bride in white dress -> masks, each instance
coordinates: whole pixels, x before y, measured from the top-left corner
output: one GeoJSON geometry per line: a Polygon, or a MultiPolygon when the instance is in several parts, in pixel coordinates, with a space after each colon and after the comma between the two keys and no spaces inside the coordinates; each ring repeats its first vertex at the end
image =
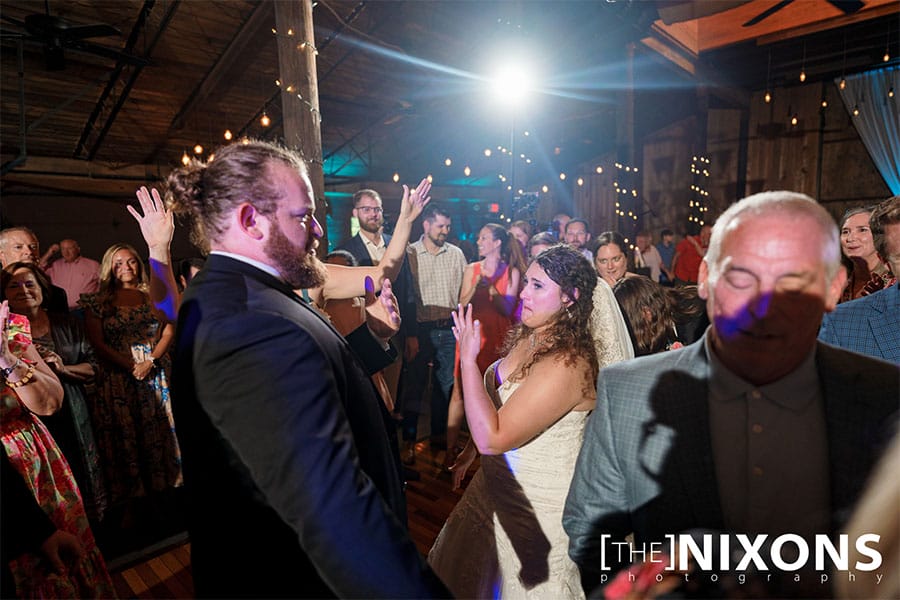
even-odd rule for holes
{"type": "Polygon", "coordinates": [[[481,375],[475,362],[480,346],[480,324],[472,319],[471,306],[453,313],[455,335],[459,341],[463,395],[471,440],[452,469],[457,483],[474,458],[473,443],[482,455],[481,467],[447,521],[428,556],[429,563],[457,598],[583,598],[578,569],[567,555],[568,541],[560,520],[588,415],[594,406],[598,364],[589,322],[597,276],[589,262],[579,253],[561,244],[543,251],[528,268],[522,293],[522,320],[507,343],[508,353],[481,375]]]}

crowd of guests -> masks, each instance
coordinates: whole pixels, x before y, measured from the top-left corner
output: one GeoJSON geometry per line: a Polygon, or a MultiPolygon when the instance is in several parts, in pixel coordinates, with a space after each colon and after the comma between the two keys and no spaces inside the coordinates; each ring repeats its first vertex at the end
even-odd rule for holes
{"type": "MultiPolygon", "coordinates": [[[[900,198],[849,213],[837,224],[813,199],[788,192],[757,194],[732,205],[717,221],[677,241],[671,229],[638,232],[633,241],[615,230],[592,235],[588,221],[560,213],[543,232],[528,221],[484,225],[476,234],[477,261],[450,242],[452,216],[430,200],[430,183],[404,187],[392,236],[385,234],[383,200],[375,190],[360,190],[352,199],[358,232],[320,262],[314,253],[322,233],[305,165],[295,154],[272,144],[254,142],[224,147],[210,163],[195,161],[169,175],[164,191],[140,189],[132,213],[148,246],[149,266],[129,244],[113,244],[98,263],[82,256],[75,240],[64,240],[41,256],[36,235],[24,226],[0,231],[4,474],[4,592],[21,596],[113,597],[114,591],[91,529],[112,514],[122,527],[144,517],[142,500],[185,485],[195,591],[201,597],[268,596],[580,598],[603,589],[629,598],[702,591],[669,579],[633,585],[642,560],[630,566],[615,545],[627,538],[640,547],[686,531],[814,535],[841,531],[893,433],[900,394],[900,285],[900,198]],[[457,487],[480,454],[479,468],[424,561],[408,537],[403,486],[425,441],[446,451],[445,467],[457,487]],[[176,212],[191,219],[194,242],[209,258],[173,265],[169,251],[176,212]],[[8,528],[8,496],[35,527],[8,528]],[[429,432],[418,431],[421,414],[430,414],[429,432]]],[[[872,480],[873,495],[851,525],[859,531],[879,527],[896,486],[890,474],[872,480]]],[[[805,580],[802,586],[756,581],[764,594],[828,595],[805,580]]],[[[868,580],[842,593],[861,596],[871,591],[868,580]]],[[[705,594],[739,594],[724,583],[705,594]]]]}

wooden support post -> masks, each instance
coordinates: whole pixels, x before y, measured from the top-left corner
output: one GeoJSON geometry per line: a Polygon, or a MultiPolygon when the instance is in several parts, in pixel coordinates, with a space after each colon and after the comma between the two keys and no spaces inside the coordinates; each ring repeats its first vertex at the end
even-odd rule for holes
{"type": "MultiPolygon", "coordinates": [[[[316,217],[325,231],[327,207],[325,199],[319,105],[315,42],[312,9],[312,0],[285,0],[274,3],[276,26],[284,136],[285,146],[298,151],[309,167],[309,175],[316,201],[316,217]]],[[[319,247],[322,254],[327,253],[328,243],[326,230],[319,247]]]]}

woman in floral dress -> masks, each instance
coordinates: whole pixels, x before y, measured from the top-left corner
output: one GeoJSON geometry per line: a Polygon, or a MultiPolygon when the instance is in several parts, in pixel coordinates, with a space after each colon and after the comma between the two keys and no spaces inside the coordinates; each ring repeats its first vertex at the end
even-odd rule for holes
{"type": "Polygon", "coordinates": [[[40,357],[31,342],[30,327],[27,317],[10,314],[5,300],[0,306],[0,366],[2,370],[2,387],[0,391],[0,440],[9,459],[55,527],[77,536],[85,555],[75,564],[69,565],[65,572],[56,572],[48,561],[38,554],[24,553],[10,563],[19,598],[114,598],[116,593],[89,526],[80,494],[70,469],[52,437],[36,416],[51,414],[59,408],[63,394],[59,381],[40,357]]]}
{"type": "Polygon", "coordinates": [[[174,429],[167,377],[170,363],[166,353],[174,335],[174,327],[163,320],[149,301],[146,271],[134,248],[126,244],[115,244],[107,250],[101,262],[100,289],[96,294],[83,294],[80,302],[85,308],[85,324],[88,337],[100,361],[97,383],[98,400],[94,412],[95,435],[104,460],[110,504],[118,504],[181,484],[180,455],[174,429]]]}

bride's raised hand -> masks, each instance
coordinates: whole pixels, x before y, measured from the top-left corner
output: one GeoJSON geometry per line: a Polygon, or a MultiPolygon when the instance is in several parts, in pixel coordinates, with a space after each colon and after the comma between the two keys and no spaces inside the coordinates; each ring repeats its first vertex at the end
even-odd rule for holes
{"type": "Polygon", "coordinates": [[[452,312],[451,315],[454,322],[453,332],[459,344],[461,362],[470,361],[474,362],[478,355],[481,345],[481,325],[480,321],[473,319],[473,311],[471,303],[464,307],[459,304],[457,310],[452,312]]]}

